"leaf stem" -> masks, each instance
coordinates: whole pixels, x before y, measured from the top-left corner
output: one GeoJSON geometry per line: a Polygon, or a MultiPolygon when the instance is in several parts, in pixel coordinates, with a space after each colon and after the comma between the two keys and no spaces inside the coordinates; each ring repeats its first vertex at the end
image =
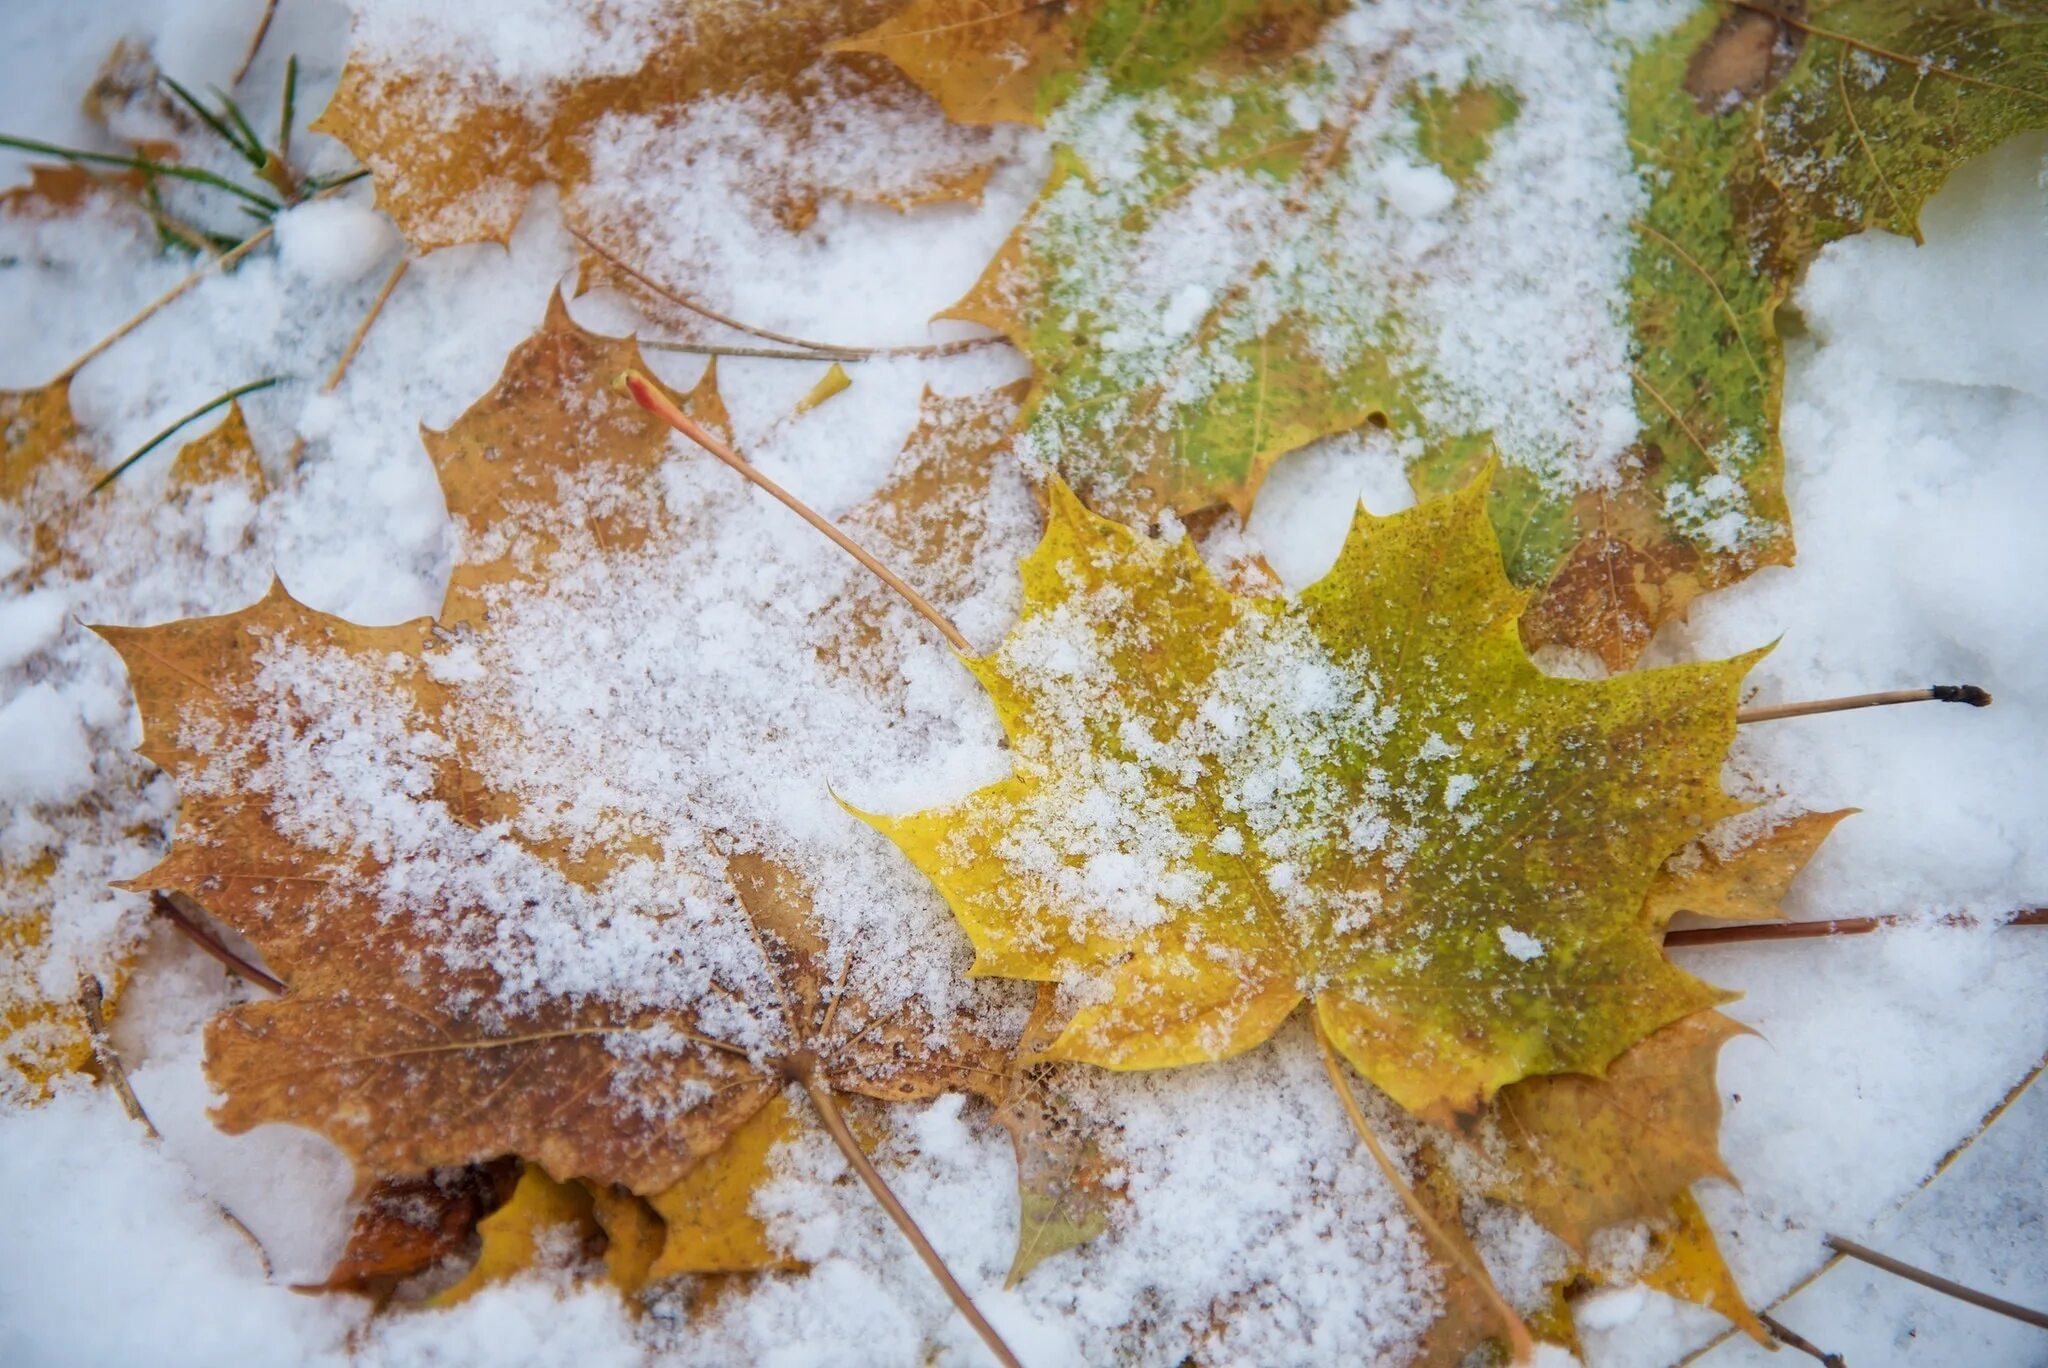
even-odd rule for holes
{"type": "MultiPolygon", "coordinates": [[[[1668,931],[1663,942],[1666,948],[1704,947],[1738,943],[1785,941],[1866,934],[1893,926],[1910,924],[1919,920],[1908,916],[1894,915],[1799,922],[1774,922],[1668,931]]],[[[1998,924],[2005,926],[2048,926],[2048,908],[2036,908],[2019,911],[1998,924]]],[[[1948,926],[1974,926],[1980,919],[1957,913],[1940,919],[1938,924],[1948,926]]]]}
{"type": "Polygon", "coordinates": [[[215,959],[232,974],[253,983],[279,996],[287,990],[282,981],[239,956],[218,939],[199,917],[205,910],[186,894],[179,892],[156,892],[151,896],[151,910],[168,921],[191,942],[215,959]]]}
{"type": "Polygon", "coordinates": [[[994,335],[945,343],[881,347],[848,346],[821,342],[753,325],[700,303],[659,282],[624,261],[572,225],[567,230],[590,251],[649,290],[692,313],[729,328],[790,347],[803,349],[810,359],[841,360],[861,360],[879,357],[911,356],[934,357],[954,355],[1007,340],[994,335]]]}
{"type": "Polygon", "coordinates": [[[86,1022],[91,1052],[103,1078],[115,1092],[124,1110],[130,1119],[140,1124],[152,1139],[161,1139],[161,1135],[146,1113],[130,1084],[121,1061],[107,1034],[104,1016],[104,990],[98,978],[83,971],[79,978],[79,1005],[86,1022]]]}
{"type": "Polygon", "coordinates": [[[831,1089],[811,1072],[799,1078],[828,1133],[866,1186],[907,1239],[950,1300],[1005,1368],[1021,1368],[1021,1363],[992,1325],[986,1320],[871,1161],[848,1126],[831,1089]]]}
{"type": "Polygon", "coordinates": [[[1344,1066],[1317,1013],[1309,1012],[1324,1068],[1341,1101],[1354,1130],[1412,1218],[1423,1229],[1430,1242],[1474,1282],[1505,1329],[1513,1362],[1526,1363],[1534,1357],[1533,1339],[1523,1321],[1503,1299],[1486,1269],[1479,1263],[1462,1238],[1454,1239],[1422,1202],[1391,1161],[1371,1127],[1343,1071],[1344,1066]]]}
{"type": "Polygon", "coordinates": [[[185,426],[210,412],[233,402],[244,395],[269,388],[281,382],[283,377],[272,376],[236,387],[216,397],[175,420],[101,477],[88,492],[88,497],[99,492],[185,426]]]}
{"type": "Polygon", "coordinates": [[[1738,724],[1743,724],[1880,706],[1927,701],[1962,703],[1979,708],[1988,706],[1994,701],[1988,692],[1975,685],[1938,685],[1924,688],[1878,692],[1797,703],[1739,709],[1736,718],[1738,724]]]}
{"type": "Polygon", "coordinates": [[[2039,1328],[2048,1329],[2048,1312],[2032,1309],[1982,1292],[1899,1260],[1842,1237],[1830,1234],[1825,1237],[1824,1243],[1835,1251],[1951,1297],[2039,1328]]]}
{"type": "Polygon", "coordinates": [[[1846,1361],[1838,1354],[1829,1353],[1820,1349],[1802,1336],[1768,1314],[1759,1312],[1757,1317],[1777,1341],[1808,1355],[1829,1368],[1847,1368],[1846,1361]]]}
{"type": "Polygon", "coordinates": [[[935,627],[961,655],[972,655],[973,647],[959,630],[918,592],[839,529],[746,461],[718,438],[691,419],[643,375],[630,370],[622,377],[624,385],[638,404],[676,429],[749,481],[778,500],[864,566],[935,627]]]}

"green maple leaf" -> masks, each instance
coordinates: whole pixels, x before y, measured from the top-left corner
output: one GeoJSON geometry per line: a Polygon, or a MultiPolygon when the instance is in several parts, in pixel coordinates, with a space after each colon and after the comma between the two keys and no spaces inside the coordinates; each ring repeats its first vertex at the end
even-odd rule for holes
{"type": "Polygon", "coordinates": [[[2038,0],[1994,8],[1969,1],[1840,0],[1787,16],[1715,3],[1637,48],[1604,6],[1545,11],[1451,6],[1411,15],[1396,32],[1374,7],[1227,0],[1081,0],[1059,5],[913,0],[892,21],[842,46],[887,54],[964,121],[1040,121],[1052,133],[1055,165],[1045,190],[972,292],[952,312],[1010,336],[1035,363],[1028,442],[1096,509],[1132,521],[1226,503],[1245,513],[1271,463],[1286,452],[1375,418],[1393,430],[1419,494],[1460,488],[1494,447],[1506,463],[1491,508],[1516,582],[1549,589],[1525,622],[1528,641],[1584,647],[1621,668],[1698,594],[1792,556],[1777,429],[1783,363],[1773,315],[1803,268],[1824,242],[1871,225],[1910,233],[1919,208],[1958,163],[2021,128],[2048,123],[2048,29],[2038,0]],[[1542,245],[1456,309],[1431,292],[1487,253],[1448,258],[1403,246],[1401,215],[1443,222],[1506,255],[1516,241],[1542,245]],[[1575,288],[1549,288],[1542,263],[1576,237],[1615,248],[1563,261],[1575,288]],[[1517,331],[1559,374],[1513,370],[1517,331]],[[1550,182],[1612,181],[1579,199],[1550,182]],[[1513,175],[1501,171],[1504,138],[1519,138],[1513,175]],[[1533,42],[1552,45],[1542,62],[1517,55],[1533,42]]]}

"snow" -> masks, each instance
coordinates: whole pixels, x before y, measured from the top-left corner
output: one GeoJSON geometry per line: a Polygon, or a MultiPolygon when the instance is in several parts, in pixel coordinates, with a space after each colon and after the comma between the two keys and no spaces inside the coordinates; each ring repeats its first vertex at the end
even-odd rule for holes
{"type": "MultiPolygon", "coordinates": [[[[283,1127],[220,1135],[198,1055],[202,1022],[250,993],[108,886],[162,854],[177,794],[130,752],[136,728],[119,662],[79,621],[152,623],[249,604],[276,571],[305,603],[373,625],[432,613],[461,546],[418,438],[484,393],[577,258],[551,195],[536,195],[510,245],[448,249],[415,260],[336,391],[318,391],[400,251],[364,188],[284,215],[276,248],[201,286],[79,374],[73,400],[102,466],[222,389],[271,373],[290,377],[244,406],[274,494],[259,503],[233,485],[173,497],[164,478],[177,440],[113,485],[68,539],[65,565],[30,569],[34,518],[0,526],[0,855],[10,876],[51,851],[52,944],[32,975],[50,997],[132,960],[114,1035],[162,1141],[147,1140],[106,1090],[67,1086],[42,1107],[0,1106],[0,1360],[12,1363],[299,1361],[422,1364],[979,1361],[979,1345],[821,1135],[787,1146],[755,1211],[811,1271],[761,1277],[694,1314],[663,1303],[636,1319],[606,1287],[536,1275],[442,1312],[391,1312],[287,1289],[326,1268],[345,1229],[353,1175],[324,1140],[283,1127]],[[276,1267],[271,1277],[221,1207],[256,1234],[276,1267]],[[84,791],[119,795],[105,812],[77,809],[84,791]]],[[[1963,171],[1924,216],[1925,246],[1877,233],[1830,245],[1798,291],[1783,424],[1800,561],[1703,600],[1655,645],[1658,660],[1718,656],[1779,640],[1753,678],[1764,701],[1968,679],[1998,696],[1989,711],[1930,705],[1758,725],[1742,732],[1729,782],[1776,807],[1857,807],[1794,890],[1796,917],[1908,914],[1930,922],[1855,940],[1684,952],[1686,967],[1746,994],[1728,1010],[1758,1031],[1724,1052],[1725,1153],[1743,1187],[1700,1190],[1743,1288],[1761,1306],[1818,1266],[1834,1231],[2036,1306],[2048,1301],[2038,1089],[1923,1193],[1922,1181],[2048,1049],[2048,932],[1930,924],[1952,911],[1988,919],[2048,900],[2045,551],[2037,527],[2048,484],[2048,138],[2027,135],[1963,171]]],[[[1011,763],[979,692],[907,613],[886,620],[903,659],[879,698],[812,662],[812,617],[857,580],[788,514],[677,444],[663,488],[693,535],[504,608],[497,634],[430,654],[544,836],[574,833],[594,811],[629,833],[731,831],[834,875],[819,909],[834,930],[868,927],[870,984],[957,1002],[965,942],[923,882],[831,799],[907,811],[1000,777],[1011,763]]],[[[1398,1355],[1435,1295],[1405,1217],[1360,1153],[1298,1022],[1238,1060],[1161,1074],[1077,1074],[1076,1092],[1105,1123],[1125,1196],[1111,1233],[1002,1290],[1018,1208],[1009,1145],[980,1103],[955,1097],[876,1110],[879,1166],[1026,1362],[1329,1362],[1398,1355]]],[[[1394,112],[1358,186],[1358,243],[1414,265],[1401,307],[1444,383],[1437,416],[1497,428],[1509,449],[1568,482],[1593,480],[1631,433],[1609,288],[1628,213],[1608,56],[1546,7],[1430,11],[1389,4],[1339,35],[1357,50],[1431,64],[1442,81],[1504,80],[1523,101],[1476,190],[1416,161],[1394,112]],[[1585,228],[1563,243],[1487,230],[1495,195],[1585,228]],[[1479,12],[1508,35],[1480,46],[1459,35],[1479,12]],[[1570,325],[1531,333],[1531,308],[1570,325]]],[[[983,153],[914,122],[766,143],[775,113],[736,96],[680,128],[618,118],[593,131],[586,221],[606,244],[744,318],[826,340],[902,344],[964,333],[926,320],[969,288],[1047,172],[1045,140],[1007,132],[983,203],[904,212],[828,197],[800,230],[762,213],[749,180],[837,165],[846,184],[983,153]]],[[[850,364],[852,389],[793,418],[820,365],[721,361],[740,446],[823,510],[842,514],[878,485],[916,421],[921,390],[970,395],[1025,373],[1012,353],[850,364]]],[[[38,385],[186,272],[133,217],[105,204],[74,224],[0,224],[0,384],[38,385]]],[[[195,89],[230,77],[261,4],[37,2],[0,22],[0,130],[90,144],[78,97],[116,37],[139,38],[195,89]]],[[[550,916],[480,953],[518,968],[514,991],[695,992],[688,973],[649,961],[633,909],[681,864],[652,862],[612,889],[572,888],[498,839],[404,813],[376,839],[483,860],[476,902],[545,888],[550,916]]],[[[1850,1362],[2023,1362],[2041,1357],[2039,1333],[1844,1265],[1775,1313],[1850,1362]]],[[[1359,498],[1380,514],[1408,504],[1397,435],[1367,428],[1283,460],[1239,537],[1296,588],[1328,568],[1359,498]]],[[[484,46],[446,55],[470,7],[363,4],[357,38],[541,80],[638,64],[649,6],[599,4],[565,33],[538,4],[494,9],[484,46]]],[[[371,815],[405,762],[403,719],[376,711],[380,688],[319,695],[320,667],[276,656],[318,726],[265,782],[347,808],[293,807],[308,832],[371,815]]],[[[1723,1333],[1713,1314],[1631,1288],[1590,1299],[1579,1317],[1592,1364],[1667,1364],[1723,1333]]],[[[302,125],[325,103],[349,36],[339,5],[291,3],[241,94],[273,114],[285,52],[302,58],[299,145],[327,169],[348,159],[302,125]]],[[[1219,240],[1195,233],[1146,272],[1118,277],[1138,343],[1209,308],[1219,240]]],[[[951,612],[985,646],[1009,628],[1025,528],[1012,518],[983,550],[994,568],[951,612]]],[[[1491,1213],[1477,1234],[1511,1296],[1533,1294],[1560,1248],[1524,1221],[1491,1213]]],[[[1316,663],[1290,657],[1235,700],[1313,704],[1316,663]]],[[[1712,481],[1674,496],[1702,534],[1739,538],[1743,526],[1712,481]]],[[[1131,161],[1130,124],[1103,117],[1080,143],[1098,173],[1131,161]]],[[[1158,880],[1104,849],[1079,877],[1136,896],[1158,880]]],[[[632,300],[602,291],[575,304],[593,326],[633,327],[632,300]]],[[[1654,33],[1669,5],[1613,10],[1614,42],[1654,33]]],[[[1086,673],[1094,662],[1049,633],[1043,667],[1086,673]]],[[[1287,775],[1256,765],[1249,808],[1285,790],[1287,775]]],[[[665,380],[687,386],[698,360],[650,352],[665,380]]],[[[1543,954],[1533,936],[1499,927],[1510,953],[1543,954]]],[[[1764,1361],[1733,1339],[1710,1363],[1764,1361]]],[[[1190,204],[1191,232],[1229,210],[1190,204]]],[[[1105,830],[1146,814],[1105,808],[1105,830]]]]}

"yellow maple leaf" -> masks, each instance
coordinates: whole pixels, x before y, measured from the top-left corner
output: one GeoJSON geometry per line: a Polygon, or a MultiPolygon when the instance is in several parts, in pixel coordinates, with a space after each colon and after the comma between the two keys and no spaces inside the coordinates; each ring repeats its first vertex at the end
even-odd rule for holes
{"type": "Polygon", "coordinates": [[[1023,565],[1023,618],[996,653],[967,663],[989,691],[1015,751],[1015,774],[947,807],[904,817],[870,816],[940,888],[976,947],[975,973],[1074,984],[1083,1001],[1050,1053],[1123,1070],[1221,1059],[1259,1044],[1306,998],[1345,1057],[1410,1112],[1438,1119],[1475,1111],[1501,1088],[1531,1074],[1598,1071],[1640,1038],[1729,996],[1672,967],[1641,912],[1652,877],[1677,846],[1739,807],[1718,785],[1740,681],[1756,655],[1588,681],[1545,677],[1524,654],[1515,629],[1524,598],[1507,580],[1485,511],[1486,481],[1384,520],[1361,512],[1332,572],[1291,601],[1243,599],[1218,586],[1188,543],[1155,543],[1091,513],[1055,482],[1045,539],[1023,565]]]}

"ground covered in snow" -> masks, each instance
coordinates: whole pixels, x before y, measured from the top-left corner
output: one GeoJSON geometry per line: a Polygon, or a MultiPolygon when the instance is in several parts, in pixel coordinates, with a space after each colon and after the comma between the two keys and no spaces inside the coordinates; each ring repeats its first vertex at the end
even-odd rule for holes
{"type": "MultiPolygon", "coordinates": [[[[110,462],[201,401],[260,375],[289,377],[244,404],[273,494],[256,503],[224,484],[161,508],[162,462],[124,476],[104,517],[73,534],[74,571],[31,582],[0,554],[0,854],[61,846],[48,991],[141,947],[114,1033],[161,1141],[147,1142],[104,1089],[0,1110],[0,1359],[16,1364],[219,1361],[873,1363],[977,1361],[982,1350],[821,1135],[788,1146],[755,1210],[810,1271],[722,1297],[708,1314],[629,1316],[609,1288],[537,1276],[444,1311],[370,1317],[360,1301],[290,1291],[326,1274],[348,1225],[352,1174],[324,1140],[280,1126],[226,1138],[208,1122],[199,1028],[248,992],[106,885],[159,856],[177,793],[128,752],[137,732],[119,659],[77,622],[155,623],[249,604],[276,573],[301,602],[370,625],[434,613],[462,547],[421,440],[483,395],[577,262],[554,197],[534,195],[509,246],[452,247],[415,259],[337,389],[319,388],[402,248],[364,188],[284,215],[275,247],[212,279],[80,372],[72,399],[94,447],[110,462]],[[61,817],[97,785],[132,795],[119,810],[61,817]],[[272,1272],[218,1215],[226,1207],[263,1243],[272,1272]]],[[[2048,1303],[2048,1169],[2035,1142],[2046,1101],[2032,1092],[1931,1186],[1927,1176],[2048,1052],[2048,932],[1941,924],[2048,903],[2047,659],[2048,357],[2048,137],[2025,136],[1961,172],[1924,215],[1925,245],[1875,233],[1827,248],[1796,295],[1783,426],[1799,560],[1703,600],[1652,647],[1651,662],[1725,656],[1777,641],[1753,677],[1765,702],[1967,679],[1998,697],[1988,712],[1926,706],[1763,724],[1741,733],[1730,788],[1795,809],[1856,808],[1796,887],[1796,918],[1901,914],[1918,922],[1863,939],[1682,951],[1686,968],[1746,994],[1728,1012],[1756,1030],[1724,1051],[1725,1155],[1741,1189],[1706,1183],[1700,1197],[1751,1302],[1770,1304],[1822,1264],[1832,1231],[2021,1302],[2048,1303]]],[[[823,541],[679,443],[667,489],[699,535],[506,604],[490,640],[435,667],[466,679],[478,736],[518,719],[485,778],[526,798],[535,841],[609,832],[738,831],[831,878],[819,915],[872,938],[862,987],[953,1003],[967,951],[944,907],[893,849],[832,800],[899,813],[961,796],[1009,766],[985,696],[905,613],[885,728],[867,686],[824,668],[810,614],[855,581],[823,541]]],[[[1299,1022],[1243,1058],[1099,1087],[1131,1201],[1110,1234],[1004,1291],[1018,1209],[1008,1138],[959,1096],[889,1110],[881,1167],[1025,1362],[1356,1361],[1399,1355],[1415,1328],[1417,1246],[1351,1134],[1299,1022]]],[[[981,203],[899,211],[827,198],[801,228],[762,213],[745,192],[757,163],[819,155],[770,141],[742,107],[694,129],[601,129],[586,199],[596,220],[650,224],[628,254],[766,328],[866,344],[914,343],[973,283],[1048,174],[1046,138],[1010,133],[981,203]]],[[[1597,469],[1627,442],[1621,333],[1596,292],[1621,269],[1613,237],[1587,230],[1560,259],[1485,234],[1489,213],[1404,163],[1382,163],[1351,205],[1357,237],[1412,264],[1393,296],[1356,303],[1432,326],[1443,416],[1597,469]],[[1549,278],[1578,331],[1521,348],[1494,299],[1528,276],[1549,278]]],[[[1025,374],[1001,347],[860,363],[848,392],[794,416],[822,365],[737,357],[718,363],[738,447],[828,515],[847,513],[882,482],[919,418],[921,392],[978,396],[1025,374]]],[[[0,18],[0,132],[77,144],[102,135],[74,110],[111,46],[125,37],[194,89],[229,80],[261,4],[29,0],[0,18]]],[[[0,389],[36,387],[189,269],[121,215],[6,229],[0,244],[0,389]]],[[[1851,1265],[1830,1271],[1774,1314],[1852,1363],[2048,1362],[2041,1334],[1851,1265]]],[[[1279,463],[1247,523],[1210,537],[1212,559],[1260,552],[1290,588],[1328,568],[1357,500],[1383,514],[1411,502],[1394,442],[1378,433],[1330,438],[1279,463]]],[[[545,894],[568,930],[536,925],[511,958],[536,992],[670,991],[633,956],[631,918],[557,896],[521,867],[478,896],[545,894]],[[560,944],[610,947],[600,958],[549,959],[560,944]]],[[[1633,1288],[1595,1296],[1579,1322],[1593,1363],[1669,1364],[1724,1334],[1716,1316],[1633,1288]]],[[[1505,155],[1560,221],[1626,222],[1636,190],[1605,124],[1571,143],[1571,180],[1543,176],[1557,150],[1516,142],[1505,155]]],[[[301,58],[301,121],[319,112],[350,40],[342,4],[288,0],[242,94],[274,109],[286,52],[301,58]]],[[[1518,80],[1558,127],[1611,112],[1612,84],[1566,77],[1587,55],[1534,19],[1510,53],[1437,52],[1518,80]]],[[[309,839],[378,806],[380,717],[340,700],[351,767],[274,773],[277,791],[321,793],[295,811],[309,839]]],[[[948,607],[982,647],[1007,630],[1031,520],[1015,507],[983,508],[982,574],[948,607]]],[[[520,72],[631,59],[634,4],[600,35],[545,42],[535,5],[503,18],[499,59],[520,72]]],[[[1480,1239],[1509,1295],[1536,1291],[1561,1247],[1504,1214],[1480,1239]]],[[[1097,287],[1170,331],[1189,279],[1168,254],[1097,287]]],[[[445,42],[427,8],[379,3],[377,43],[445,42]]],[[[572,305],[593,329],[643,326],[628,298],[599,290],[572,305]]],[[[364,838],[425,852],[444,836],[403,824],[364,838]]],[[[686,390],[702,361],[650,351],[663,380],[686,390]]],[[[338,145],[300,132],[314,166],[346,167],[338,145]]],[[[318,668],[279,658],[315,711],[318,668]]],[[[1606,41],[1655,28],[1655,15],[1620,14],[1606,41]]],[[[1739,1338],[1704,1361],[1761,1361],[1739,1338]]],[[[0,185],[23,180],[22,159],[0,153],[0,185]]]]}

